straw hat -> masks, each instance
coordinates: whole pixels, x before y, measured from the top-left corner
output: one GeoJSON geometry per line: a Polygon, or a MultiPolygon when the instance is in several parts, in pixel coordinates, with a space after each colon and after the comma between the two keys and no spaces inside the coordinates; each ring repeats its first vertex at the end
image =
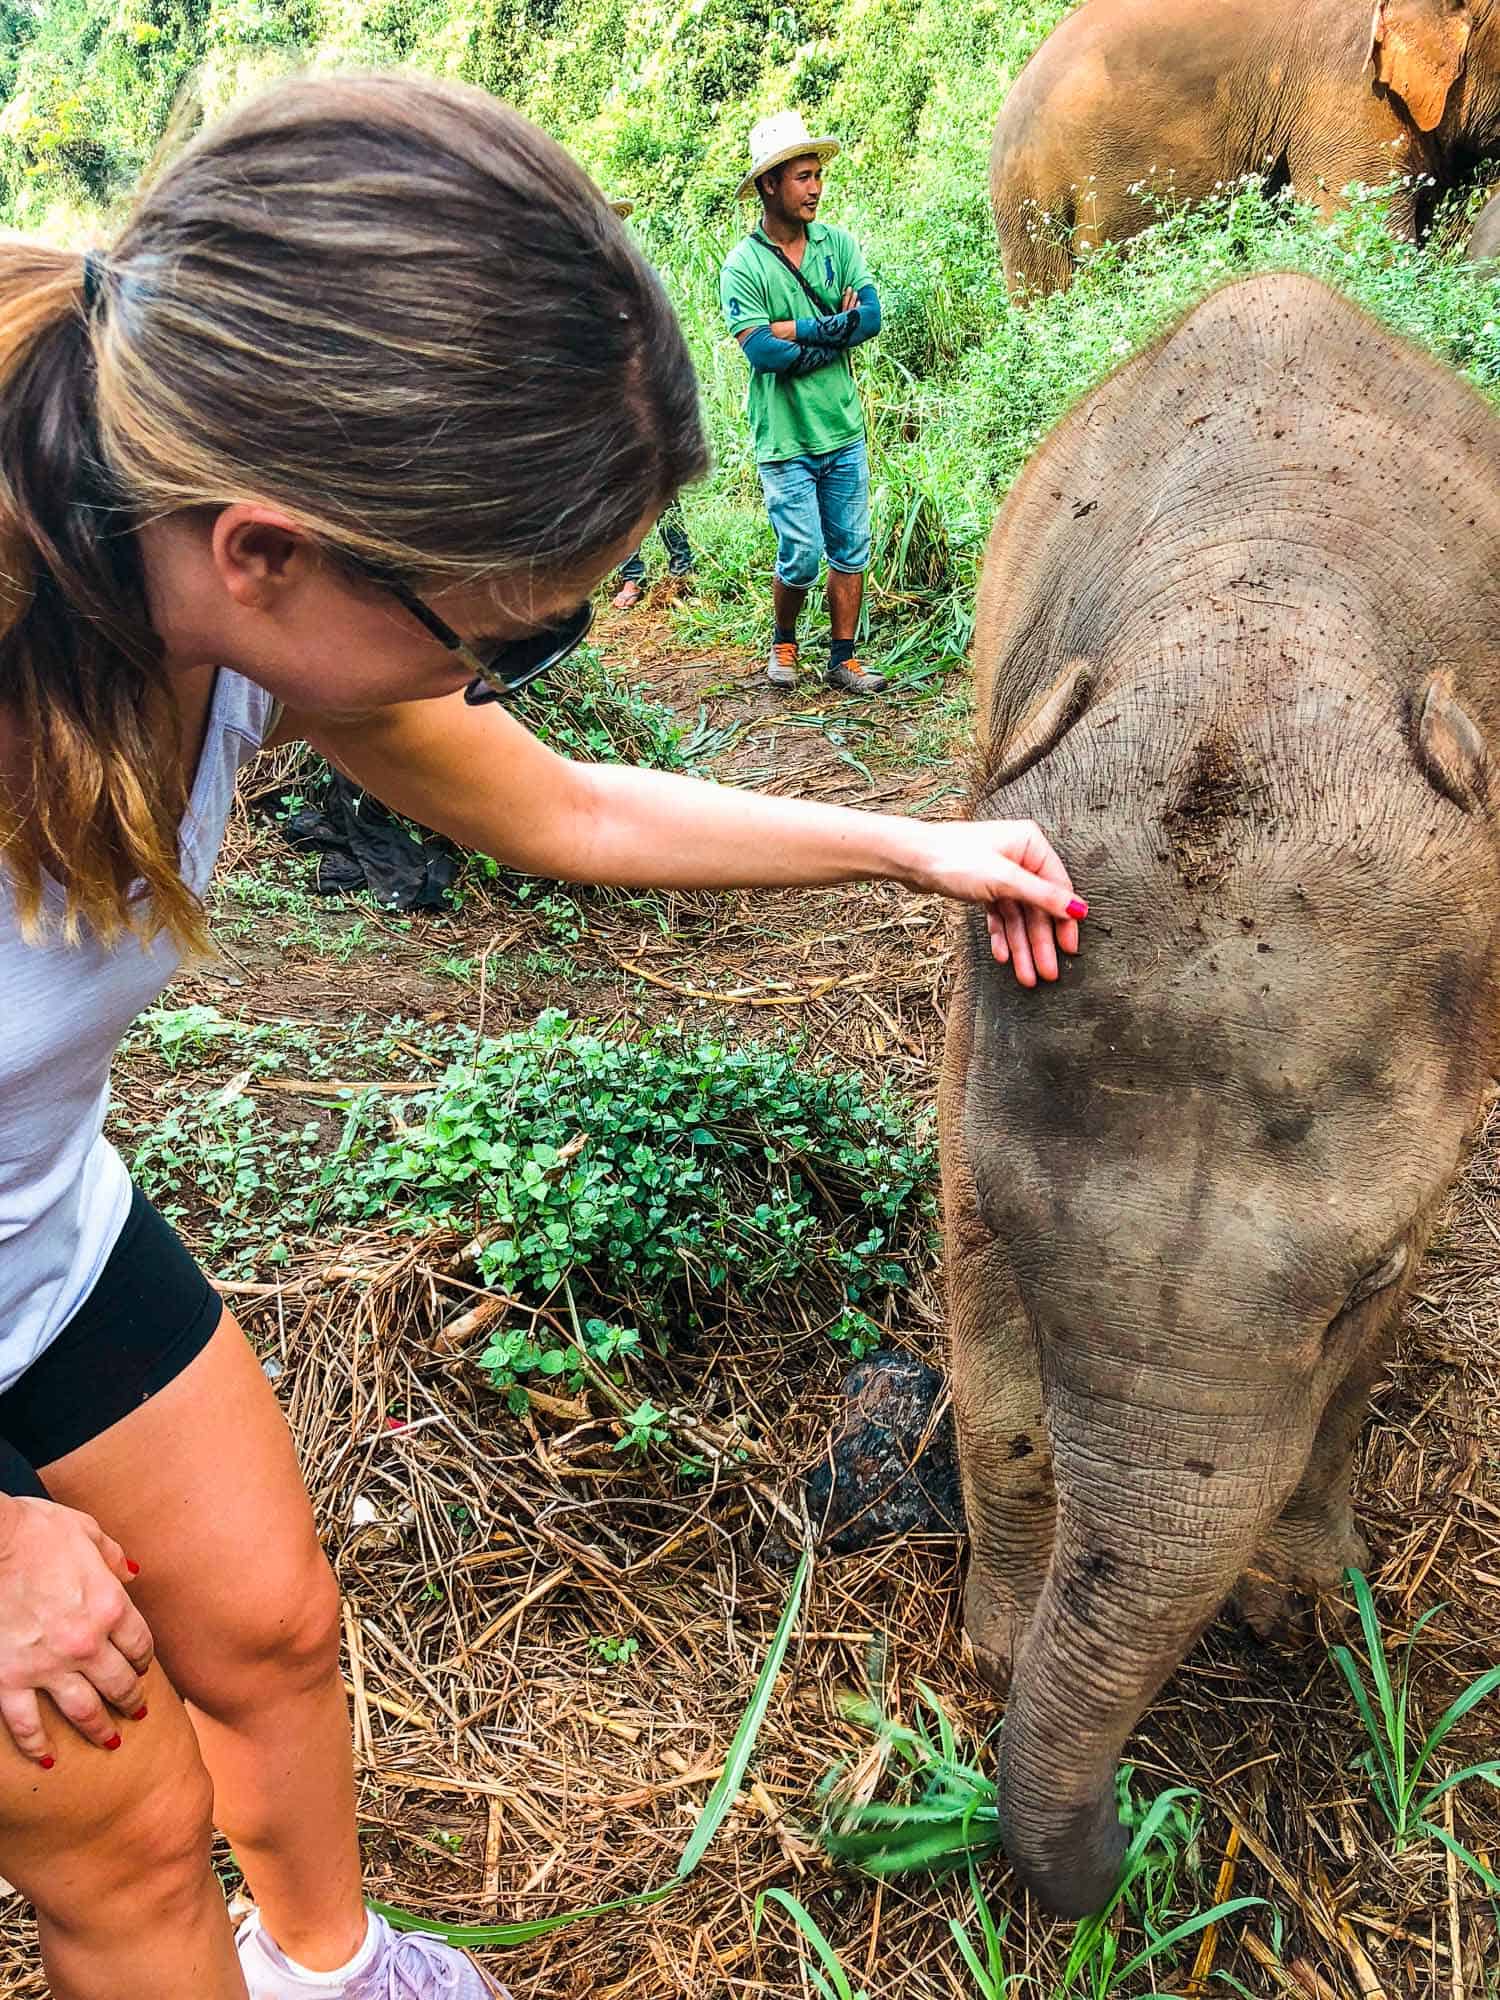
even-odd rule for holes
{"type": "Polygon", "coordinates": [[[752,128],[749,144],[751,168],[737,189],[737,196],[743,199],[755,194],[755,182],[761,175],[790,160],[814,153],[824,164],[841,150],[838,142],[829,136],[810,136],[801,113],[790,111],[774,114],[761,120],[752,128]]]}
{"type": "Polygon", "coordinates": [[[611,199],[608,204],[614,213],[622,219],[628,218],[633,212],[636,204],[634,200],[630,198],[611,199]]]}

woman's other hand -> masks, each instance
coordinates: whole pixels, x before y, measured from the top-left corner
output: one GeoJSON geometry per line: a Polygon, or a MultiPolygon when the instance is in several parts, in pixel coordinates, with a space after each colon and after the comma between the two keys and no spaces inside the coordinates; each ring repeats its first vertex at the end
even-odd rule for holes
{"type": "Polygon", "coordinates": [[[55,1752],[39,1698],[43,1693],[85,1739],[103,1749],[118,1748],[120,1737],[115,1713],[138,1720],[144,1705],[143,1677],[153,1658],[152,1634],[125,1589],[134,1571],[123,1551],[88,1515],[30,1496],[0,1499],[0,1716],[22,1754],[48,1769],[55,1752]]]}

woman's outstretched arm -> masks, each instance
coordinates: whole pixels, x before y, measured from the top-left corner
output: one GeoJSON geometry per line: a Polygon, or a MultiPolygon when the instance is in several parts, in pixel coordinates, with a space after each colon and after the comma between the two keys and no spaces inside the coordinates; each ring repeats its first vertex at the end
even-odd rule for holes
{"type": "Polygon", "coordinates": [[[1058,951],[1076,952],[1082,905],[1064,866],[1039,828],[1027,821],[931,822],[779,797],[625,765],[575,763],[560,757],[494,704],[474,708],[455,695],[346,716],[288,717],[278,737],[300,734],[383,802],[457,841],[529,874],[566,881],[647,888],[783,887],[885,879],[987,908],[996,959],[1012,962],[1023,985],[1058,977],[1058,951]]]}

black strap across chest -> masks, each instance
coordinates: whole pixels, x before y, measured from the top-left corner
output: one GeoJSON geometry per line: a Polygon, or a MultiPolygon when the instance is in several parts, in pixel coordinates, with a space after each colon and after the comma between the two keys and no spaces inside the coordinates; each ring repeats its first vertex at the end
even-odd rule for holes
{"type": "Polygon", "coordinates": [[[751,240],[769,252],[790,273],[816,308],[819,318],[834,315],[840,308],[825,300],[783,250],[766,236],[761,229],[757,228],[751,232],[751,240]]]}

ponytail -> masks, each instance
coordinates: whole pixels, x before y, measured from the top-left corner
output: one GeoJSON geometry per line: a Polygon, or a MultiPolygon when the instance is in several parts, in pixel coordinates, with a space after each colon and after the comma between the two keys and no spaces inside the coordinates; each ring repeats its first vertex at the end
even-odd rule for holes
{"type": "Polygon", "coordinates": [[[189,794],[175,703],[150,624],[132,516],[114,488],[98,446],[92,337],[94,316],[108,310],[106,277],[89,309],[83,298],[84,260],[25,239],[0,238],[0,706],[19,733],[21,757],[0,784],[0,847],[23,934],[39,934],[49,875],[64,889],[64,934],[75,939],[84,923],[110,944],[128,929],[168,933],[184,948],[204,942],[203,911],[178,871],[178,830],[189,794]]]}

